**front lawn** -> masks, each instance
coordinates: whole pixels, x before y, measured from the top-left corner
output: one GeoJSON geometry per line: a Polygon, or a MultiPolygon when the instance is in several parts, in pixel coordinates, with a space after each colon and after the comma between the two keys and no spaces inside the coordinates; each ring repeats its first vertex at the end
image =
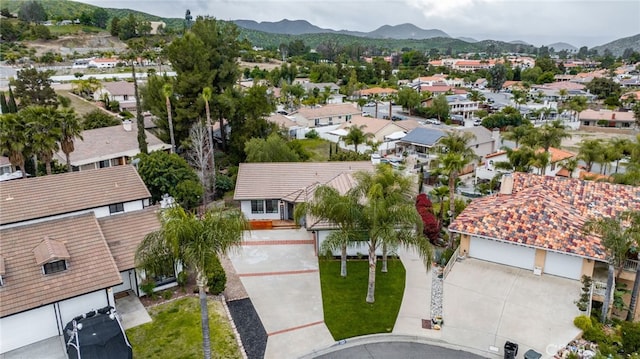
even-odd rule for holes
{"type": "Polygon", "coordinates": [[[315,162],[324,162],[329,160],[329,148],[330,142],[326,140],[319,138],[309,139],[305,139],[297,140],[302,146],[311,156],[310,161],[315,162]]]}
{"type": "MultiPolygon", "coordinates": [[[[130,329],[126,331],[128,337],[133,348],[133,358],[194,358],[203,357],[202,346],[202,338],[199,305],[198,297],[187,297],[147,309],[153,321],[130,329]]],[[[221,302],[209,299],[209,317],[212,354],[213,358],[242,358],[237,343],[221,302]]]]}
{"type": "Polygon", "coordinates": [[[388,273],[381,273],[381,260],[377,264],[375,303],[371,304],[365,303],[368,281],[368,260],[349,261],[347,265],[348,274],[346,278],[340,277],[340,260],[320,260],[319,263],[324,315],[325,322],[335,340],[376,333],[390,333],[393,329],[401,305],[405,284],[405,270],[399,258],[388,261],[388,273]]]}

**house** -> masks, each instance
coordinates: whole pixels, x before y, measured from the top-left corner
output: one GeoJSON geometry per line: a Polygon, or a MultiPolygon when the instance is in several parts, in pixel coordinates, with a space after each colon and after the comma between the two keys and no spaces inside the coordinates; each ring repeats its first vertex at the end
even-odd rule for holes
{"type": "MultiPolygon", "coordinates": [[[[329,133],[339,133],[339,136],[343,136],[347,134],[349,130],[352,126],[361,127],[363,132],[373,135],[372,141],[380,144],[379,150],[385,152],[390,151],[394,151],[395,147],[395,143],[392,138],[398,139],[397,138],[401,133],[403,138],[406,130],[397,124],[398,121],[394,121],[360,116],[354,116],[348,121],[340,125],[337,130],[329,133]]],[[[359,152],[364,153],[372,147],[362,143],[358,148],[359,152]]],[[[354,149],[353,145],[345,146],[343,147],[350,149],[354,149]]],[[[339,138],[335,139],[339,142],[339,138]]]]}
{"type": "Polygon", "coordinates": [[[120,105],[120,110],[127,110],[135,112],[136,106],[135,88],[133,82],[123,81],[119,81],[115,82],[104,82],[101,88],[94,92],[93,97],[95,101],[100,101],[106,98],[110,101],[118,101],[120,105]]]}
{"type": "MultiPolygon", "coordinates": [[[[140,153],[137,138],[137,126],[130,121],[124,121],[122,125],[112,126],[82,131],[82,139],[76,139],[74,142],[74,151],[70,153],[70,161],[74,171],[82,171],[108,167],[124,165],[128,163],[132,158],[140,153]]],[[[171,146],[163,142],[151,133],[145,130],[149,152],[158,151],[169,151],[171,146]]],[[[66,163],[66,156],[61,150],[54,154],[54,159],[61,163],[66,163]]]]}
{"type": "Polygon", "coordinates": [[[446,135],[445,132],[435,129],[421,127],[417,127],[409,132],[402,138],[398,142],[396,146],[398,152],[400,153],[407,152],[408,155],[414,155],[420,159],[427,160],[431,157],[430,153],[440,139],[446,135]]]}
{"type": "Polygon", "coordinates": [[[0,181],[3,181],[15,179],[22,178],[22,170],[15,170],[8,157],[4,156],[0,156],[0,181]]]}
{"type": "MultiPolygon", "coordinates": [[[[567,170],[563,168],[563,163],[567,160],[576,157],[575,153],[552,147],[549,147],[549,153],[550,157],[549,162],[545,169],[545,176],[553,176],[570,177],[567,170]]],[[[476,171],[477,177],[483,179],[491,179],[498,173],[509,172],[495,168],[497,163],[509,161],[506,151],[498,151],[485,155],[484,166],[476,171]]],[[[532,172],[537,173],[541,173],[540,168],[533,167],[532,172]]],[[[535,152],[540,153],[545,150],[541,148],[535,152]]]]}
{"type": "MultiPolygon", "coordinates": [[[[640,210],[640,188],[603,182],[587,181],[522,173],[514,173],[503,178],[502,186],[498,194],[476,199],[450,224],[449,231],[461,235],[459,252],[470,257],[515,267],[531,270],[536,274],[557,276],[577,280],[584,274],[598,281],[602,280],[602,272],[606,273],[607,261],[606,251],[599,237],[585,233],[583,227],[586,221],[593,218],[613,217],[625,210],[640,210]]],[[[628,287],[632,287],[638,261],[629,259],[620,278],[628,287]]],[[[595,299],[602,293],[597,289],[595,299]]]]}
{"type": "Polygon", "coordinates": [[[234,195],[234,200],[240,201],[241,209],[248,220],[292,220],[296,203],[304,202],[307,189],[312,185],[325,183],[341,173],[373,169],[372,163],[368,161],[358,162],[316,162],[274,163],[240,163],[234,195]]]}
{"type": "Polygon", "coordinates": [[[398,90],[391,88],[372,87],[374,88],[364,89],[356,92],[358,97],[362,97],[369,98],[377,96],[380,98],[385,98],[392,95],[397,94],[398,90]]]}
{"type": "MultiPolygon", "coordinates": [[[[146,234],[161,228],[156,207],[149,207],[151,195],[133,166],[117,166],[97,170],[68,173],[1,182],[0,189],[3,199],[0,203],[0,312],[0,327],[2,334],[0,354],[61,334],[65,324],[75,317],[91,310],[115,305],[114,295],[122,291],[131,290],[140,296],[141,276],[132,269],[135,250],[146,234]]],[[[161,278],[165,287],[176,285],[161,278]]]]}
{"type": "Polygon", "coordinates": [[[463,119],[470,119],[474,117],[479,108],[479,102],[468,99],[467,94],[463,95],[452,95],[446,96],[447,101],[449,106],[449,111],[450,115],[458,115],[463,117],[463,119]]]}
{"type": "Polygon", "coordinates": [[[118,65],[117,64],[121,62],[119,59],[115,58],[94,58],[89,61],[88,66],[90,68],[114,68],[118,65]]]}
{"type": "Polygon", "coordinates": [[[581,127],[591,127],[595,126],[600,127],[609,127],[625,129],[629,129],[633,127],[635,120],[633,112],[626,112],[606,110],[596,110],[588,109],[579,113],[579,120],[581,124],[581,127]]]}
{"type": "Polygon", "coordinates": [[[491,131],[482,126],[473,126],[475,127],[456,128],[455,131],[472,134],[474,137],[469,142],[469,148],[471,148],[476,156],[481,159],[490,154],[494,153],[500,145],[500,133],[498,129],[491,131]]]}
{"type": "Polygon", "coordinates": [[[330,104],[322,106],[306,107],[300,109],[290,115],[291,118],[297,122],[300,126],[307,127],[316,127],[334,125],[338,125],[351,119],[355,115],[360,115],[361,111],[357,107],[357,105],[349,103],[342,104],[330,104]]]}

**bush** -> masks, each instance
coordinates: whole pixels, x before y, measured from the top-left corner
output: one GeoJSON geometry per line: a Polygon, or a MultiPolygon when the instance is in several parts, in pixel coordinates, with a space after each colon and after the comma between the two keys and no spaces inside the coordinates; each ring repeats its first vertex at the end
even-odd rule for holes
{"type": "Polygon", "coordinates": [[[621,331],[622,343],[625,353],[629,354],[634,353],[640,351],[640,323],[625,322],[622,324],[621,331]]]}
{"type": "Polygon", "coordinates": [[[583,334],[583,339],[593,342],[597,343],[601,345],[605,343],[609,343],[610,339],[604,331],[602,326],[603,325],[599,324],[587,330],[583,334]]]}
{"type": "Polygon", "coordinates": [[[581,316],[576,317],[573,322],[575,326],[585,332],[594,327],[590,317],[588,317],[584,315],[579,315],[581,316]]]}
{"type": "Polygon", "coordinates": [[[208,282],[209,293],[216,295],[220,294],[225,288],[227,279],[226,274],[222,266],[218,257],[214,256],[209,264],[206,274],[207,274],[208,282]]]}
{"type": "Polygon", "coordinates": [[[165,300],[167,300],[171,299],[173,295],[173,291],[170,290],[166,290],[162,292],[162,298],[165,300]]]}
{"type": "Polygon", "coordinates": [[[440,260],[441,260],[441,264],[442,266],[446,266],[454,252],[455,251],[451,248],[446,248],[442,253],[440,260]]]}
{"type": "MultiPolygon", "coordinates": [[[[134,116],[131,112],[127,110],[124,110],[120,112],[119,115],[126,119],[130,119],[135,117],[134,116]]],[[[111,110],[113,111],[117,111],[117,107],[115,110],[111,110]]],[[[118,105],[119,107],[119,104],[118,105]]]]}
{"type": "Polygon", "coordinates": [[[154,291],[156,284],[154,280],[152,279],[145,279],[140,285],[140,289],[142,290],[145,295],[151,298],[155,298],[156,294],[154,291]]]}
{"type": "Polygon", "coordinates": [[[234,189],[235,185],[233,181],[229,176],[222,174],[217,174],[216,177],[215,185],[216,189],[216,193],[221,197],[226,193],[234,189]]]}
{"type": "Polygon", "coordinates": [[[183,288],[186,286],[188,280],[188,276],[187,272],[183,270],[184,271],[179,272],[177,276],[177,282],[180,287],[183,288]]]}
{"type": "Polygon", "coordinates": [[[313,129],[305,134],[305,138],[311,139],[315,139],[319,138],[319,136],[318,132],[314,129],[313,129]]]}

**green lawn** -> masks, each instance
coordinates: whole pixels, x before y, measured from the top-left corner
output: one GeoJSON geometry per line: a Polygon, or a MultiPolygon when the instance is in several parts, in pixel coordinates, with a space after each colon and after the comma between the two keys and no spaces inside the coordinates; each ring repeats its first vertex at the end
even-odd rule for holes
{"type": "Polygon", "coordinates": [[[93,111],[99,107],[90,102],[81,98],[80,98],[66,90],[55,90],[56,94],[64,96],[71,100],[71,106],[79,116],[83,116],[85,114],[93,111]]]}
{"type": "Polygon", "coordinates": [[[400,260],[388,260],[388,273],[381,273],[381,261],[378,262],[376,280],[375,303],[369,304],[365,301],[367,292],[368,276],[368,260],[349,261],[347,265],[348,275],[345,279],[340,276],[340,260],[320,260],[319,264],[325,322],[335,340],[376,333],[388,333],[392,331],[400,308],[405,286],[405,270],[400,260]]]}
{"type": "MultiPolygon", "coordinates": [[[[188,297],[180,299],[148,309],[152,322],[127,330],[127,335],[132,345],[134,358],[165,358],[169,359],[202,357],[202,338],[198,297],[188,297]]],[[[222,304],[213,300],[209,300],[209,315],[212,356],[216,358],[238,358],[242,357],[222,304]]]]}
{"type": "Polygon", "coordinates": [[[310,161],[315,162],[324,162],[329,160],[329,146],[330,142],[326,140],[319,138],[314,139],[304,139],[298,140],[304,149],[311,154],[310,161]]]}

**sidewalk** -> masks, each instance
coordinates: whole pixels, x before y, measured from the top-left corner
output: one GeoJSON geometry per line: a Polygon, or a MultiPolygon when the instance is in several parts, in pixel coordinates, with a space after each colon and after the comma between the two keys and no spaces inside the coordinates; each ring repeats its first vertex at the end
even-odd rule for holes
{"type": "Polygon", "coordinates": [[[423,329],[422,325],[422,321],[431,319],[430,311],[432,282],[431,271],[427,272],[422,260],[414,250],[399,249],[398,253],[406,271],[406,278],[405,289],[402,302],[395,325],[393,329],[392,333],[398,335],[406,335],[437,339],[441,338],[441,332],[436,330],[427,329],[423,329]]]}

